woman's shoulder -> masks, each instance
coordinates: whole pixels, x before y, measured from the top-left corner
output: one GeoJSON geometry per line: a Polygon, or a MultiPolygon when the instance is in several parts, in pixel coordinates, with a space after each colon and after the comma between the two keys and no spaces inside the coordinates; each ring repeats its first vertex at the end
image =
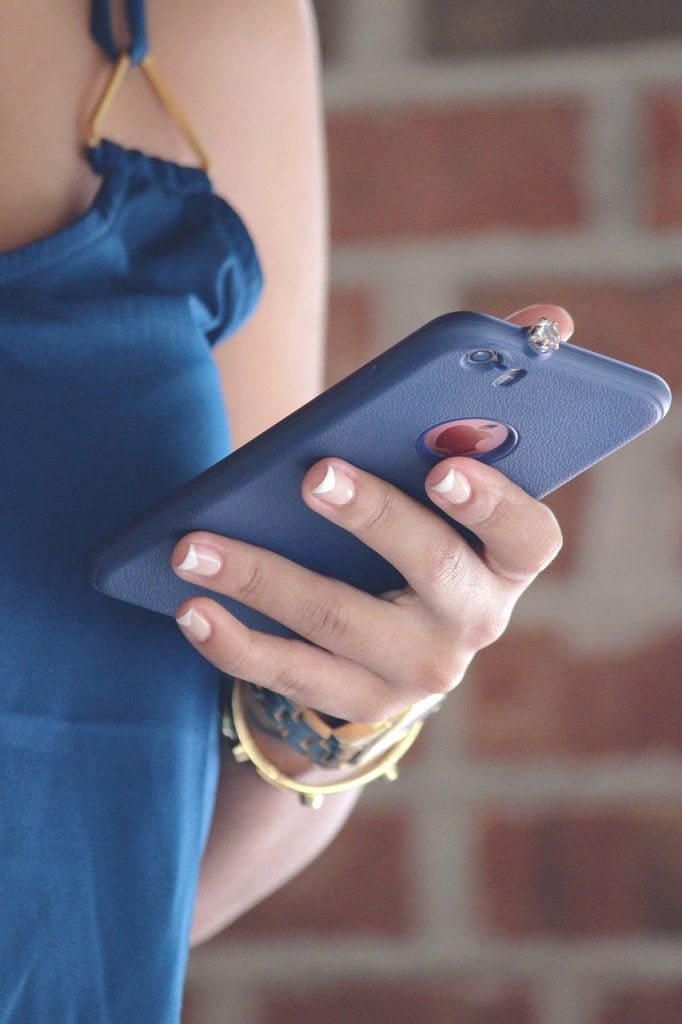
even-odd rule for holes
{"type": "MultiPolygon", "coordinates": [[[[0,214],[0,250],[20,245],[65,226],[88,208],[98,184],[84,157],[85,123],[113,65],[89,36],[90,0],[48,5],[39,0],[17,0],[0,41],[0,129],[6,155],[0,166],[0,192],[5,200],[0,214]]],[[[216,158],[217,179],[222,178],[226,154],[272,98],[274,90],[286,88],[286,78],[315,52],[313,17],[307,0],[204,0],[146,0],[149,46],[185,113],[216,158]]],[[[143,75],[132,68],[107,118],[104,133],[128,146],[184,163],[193,160],[185,142],[162,110],[143,75]]],[[[126,45],[125,4],[112,1],[115,38],[126,45]]]]}
{"type": "Polygon", "coordinates": [[[313,10],[309,0],[207,0],[198,5],[184,0],[152,0],[148,7],[150,47],[196,129],[216,151],[217,162],[225,150],[234,156],[234,143],[245,139],[265,110],[277,103],[286,106],[289,83],[296,84],[302,75],[315,73],[317,65],[317,42],[313,10]]]}

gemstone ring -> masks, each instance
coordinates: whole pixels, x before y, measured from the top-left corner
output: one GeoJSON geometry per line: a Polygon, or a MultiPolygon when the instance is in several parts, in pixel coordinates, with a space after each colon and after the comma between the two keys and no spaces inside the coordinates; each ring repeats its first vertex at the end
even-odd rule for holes
{"type": "Polygon", "coordinates": [[[527,335],[529,343],[538,351],[542,353],[546,353],[558,349],[563,340],[560,333],[556,322],[545,317],[541,317],[539,321],[528,328],[527,335]]]}

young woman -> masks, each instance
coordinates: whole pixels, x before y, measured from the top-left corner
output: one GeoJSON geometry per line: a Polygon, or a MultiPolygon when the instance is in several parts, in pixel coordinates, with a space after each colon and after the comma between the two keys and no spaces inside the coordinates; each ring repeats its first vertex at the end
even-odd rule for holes
{"type": "MultiPolygon", "coordinates": [[[[262,610],[307,639],[285,640],[249,631],[209,598],[184,602],[173,621],[95,594],[84,579],[82,560],[88,546],[227,453],[223,390],[235,444],[240,444],[317,393],[322,375],[325,277],[324,165],[316,42],[310,7],[302,0],[148,0],[81,0],[60,4],[10,0],[0,36],[0,123],[5,152],[0,167],[0,439],[4,476],[0,507],[3,538],[0,717],[0,875],[4,905],[0,920],[0,1022],[178,1020],[188,944],[213,934],[289,878],[320,851],[346,819],[359,789],[331,796],[315,814],[218,749],[219,669],[296,705],[360,724],[401,717],[404,709],[456,686],[476,651],[500,635],[521,592],[555,556],[561,539],[552,514],[490,467],[464,458],[448,459],[424,475],[431,502],[480,537],[477,553],[446,522],[394,488],[329,453],[300,480],[308,507],[352,532],[399,567],[409,588],[375,599],[234,539],[203,534],[182,538],[172,558],[176,573],[262,610]],[[191,164],[201,160],[157,100],[160,67],[212,157],[211,179],[191,164]],[[89,115],[116,65],[125,80],[101,123],[89,115]],[[131,50],[129,71],[118,54],[131,50]]],[[[319,767],[255,718],[251,736],[265,759],[295,785],[346,779],[348,766],[319,767]]],[[[529,325],[545,314],[569,337],[572,320],[561,308],[536,306],[512,317],[529,325]]]]}

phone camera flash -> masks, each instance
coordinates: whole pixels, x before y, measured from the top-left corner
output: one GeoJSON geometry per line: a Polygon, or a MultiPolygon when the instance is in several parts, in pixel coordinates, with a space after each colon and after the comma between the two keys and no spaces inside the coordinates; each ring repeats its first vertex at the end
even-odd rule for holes
{"type": "Polygon", "coordinates": [[[497,378],[491,383],[495,386],[507,387],[526,376],[527,370],[520,368],[512,368],[507,371],[497,378]]]}

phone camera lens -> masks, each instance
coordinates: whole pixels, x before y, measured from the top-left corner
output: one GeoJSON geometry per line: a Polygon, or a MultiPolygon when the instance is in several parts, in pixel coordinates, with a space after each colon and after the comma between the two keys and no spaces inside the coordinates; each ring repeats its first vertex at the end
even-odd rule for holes
{"type": "Polygon", "coordinates": [[[497,362],[499,361],[499,356],[497,352],[489,349],[477,349],[467,353],[466,357],[466,361],[473,364],[480,365],[497,362]]]}

